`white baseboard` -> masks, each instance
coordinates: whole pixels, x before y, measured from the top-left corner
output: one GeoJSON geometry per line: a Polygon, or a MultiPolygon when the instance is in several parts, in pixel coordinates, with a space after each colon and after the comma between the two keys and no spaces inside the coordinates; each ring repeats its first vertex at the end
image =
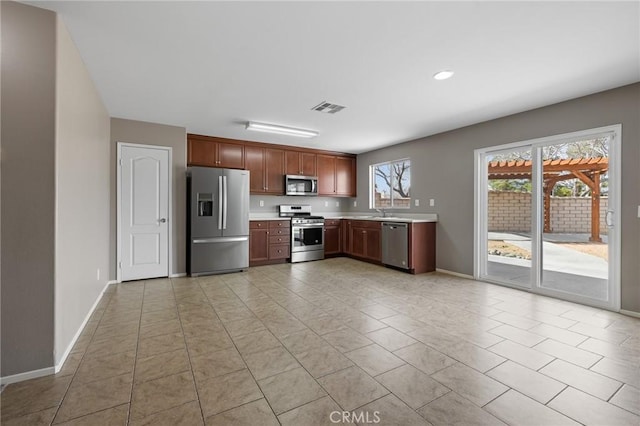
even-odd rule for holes
{"type": "Polygon", "coordinates": [[[170,278],[176,278],[185,277],[188,275],[185,273],[175,273],[177,274],[172,274],[171,273],[170,278]]]}
{"type": "Polygon", "coordinates": [[[56,372],[54,367],[49,367],[41,369],[30,371],[0,378],[0,384],[5,385],[18,382],[45,376],[53,374],[56,372]]]}
{"type": "Polygon", "coordinates": [[[81,334],[90,318],[94,312],[97,306],[101,300],[107,288],[114,282],[108,281],[105,286],[102,290],[91,308],[77,331],[75,335],[62,356],[60,361],[55,366],[55,373],[58,373],[62,368],[66,360],[77,340],[81,334]]]}
{"type": "Polygon", "coordinates": [[[120,282],[122,281],[115,280],[111,280],[107,282],[107,285],[116,284],[122,283],[120,282]]]}
{"type": "Polygon", "coordinates": [[[463,278],[470,279],[474,279],[473,276],[465,274],[455,272],[443,269],[437,268],[436,267],[436,271],[442,273],[458,277],[463,278]]]}
{"type": "Polygon", "coordinates": [[[622,314],[638,318],[640,318],[640,312],[638,312],[626,310],[621,309],[619,312],[622,314]]]}

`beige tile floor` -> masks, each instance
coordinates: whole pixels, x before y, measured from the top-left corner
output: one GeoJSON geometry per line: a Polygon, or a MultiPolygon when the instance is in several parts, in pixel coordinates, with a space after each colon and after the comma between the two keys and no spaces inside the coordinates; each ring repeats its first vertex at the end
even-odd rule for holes
{"type": "Polygon", "coordinates": [[[493,285],[436,273],[414,276],[344,258],[316,262],[259,267],[243,273],[198,278],[160,279],[110,286],[59,374],[6,386],[1,395],[2,425],[64,424],[69,425],[317,425],[355,419],[385,425],[483,425],[640,424],[640,320],[617,314],[493,285]]]}

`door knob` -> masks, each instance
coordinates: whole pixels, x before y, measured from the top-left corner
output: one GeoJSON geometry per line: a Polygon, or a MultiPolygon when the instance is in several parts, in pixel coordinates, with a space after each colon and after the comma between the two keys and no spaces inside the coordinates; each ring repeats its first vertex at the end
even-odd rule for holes
{"type": "Polygon", "coordinates": [[[167,221],[167,219],[166,218],[163,218],[159,219],[159,222],[162,223],[166,223],[167,221]]]}

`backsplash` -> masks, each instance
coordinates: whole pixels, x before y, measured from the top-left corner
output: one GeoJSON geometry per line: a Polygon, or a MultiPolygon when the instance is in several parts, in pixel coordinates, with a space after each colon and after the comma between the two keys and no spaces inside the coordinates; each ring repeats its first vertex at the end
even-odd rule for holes
{"type": "Polygon", "coordinates": [[[339,212],[348,212],[352,210],[354,198],[342,197],[318,197],[278,196],[256,195],[250,195],[250,213],[278,213],[278,206],[281,204],[308,204],[312,206],[312,213],[339,212]],[[261,199],[264,203],[264,206],[260,206],[261,199]]]}

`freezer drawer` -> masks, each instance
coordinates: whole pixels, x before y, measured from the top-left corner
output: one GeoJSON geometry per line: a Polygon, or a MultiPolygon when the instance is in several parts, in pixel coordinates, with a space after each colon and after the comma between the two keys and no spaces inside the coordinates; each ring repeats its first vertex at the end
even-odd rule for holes
{"type": "Polygon", "coordinates": [[[191,243],[190,264],[190,275],[194,276],[223,273],[238,271],[247,269],[249,265],[249,240],[248,236],[239,236],[237,237],[201,238],[192,239],[191,243]]]}
{"type": "Polygon", "coordinates": [[[404,269],[409,269],[408,252],[408,224],[404,223],[398,223],[384,222],[382,225],[382,263],[404,269]]]}

